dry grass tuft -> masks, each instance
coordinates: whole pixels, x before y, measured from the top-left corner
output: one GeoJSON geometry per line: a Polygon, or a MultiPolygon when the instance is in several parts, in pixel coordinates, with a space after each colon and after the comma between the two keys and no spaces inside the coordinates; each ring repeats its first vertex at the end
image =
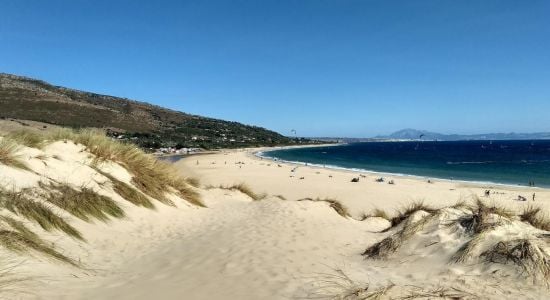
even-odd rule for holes
{"type": "Polygon", "coordinates": [[[458,288],[453,287],[449,288],[444,287],[440,287],[432,289],[427,289],[420,287],[414,287],[414,286],[409,289],[408,295],[398,298],[399,299],[446,299],[467,300],[480,299],[480,296],[463,290],[458,288]]]}
{"type": "Polygon", "coordinates": [[[192,186],[192,187],[199,188],[201,187],[201,184],[199,179],[195,177],[188,177],[184,179],[188,184],[192,186]]]}
{"type": "Polygon", "coordinates": [[[454,204],[448,207],[455,209],[464,210],[462,209],[471,210],[473,206],[471,205],[466,201],[462,199],[460,200],[454,204]]]}
{"type": "Polygon", "coordinates": [[[334,209],[339,215],[346,218],[351,216],[348,209],[340,202],[338,200],[327,198],[315,198],[317,199],[309,198],[303,198],[296,201],[309,201],[320,202],[324,202],[328,203],[330,207],[334,209]]]}
{"type": "Polygon", "coordinates": [[[80,240],[84,240],[80,232],[70,225],[61,217],[56,214],[47,206],[40,202],[31,199],[23,192],[14,192],[0,191],[0,206],[10,211],[15,214],[37,223],[46,231],[58,230],[62,231],[71,236],[80,240]]]}
{"type": "Polygon", "coordinates": [[[486,238],[487,233],[491,232],[505,223],[514,217],[513,212],[501,207],[493,206],[495,205],[490,206],[484,203],[480,199],[476,199],[476,203],[474,205],[464,206],[468,212],[467,214],[453,221],[447,225],[457,224],[464,229],[464,232],[472,236],[472,238],[458,249],[451,259],[455,262],[465,262],[479,255],[478,247],[483,243],[486,238]],[[498,219],[494,219],[496,215],[498,219]]]}
{"type": "Polygon", "coordinates": [[[71,259],[55,250],[53,247],[48,246],[41,240],[35,236],[28,236],[22,233],[14,231],[4,229],[0,229],[0,245],[5,248],[11,251],[18,253],[26,253],[32,250],[43,254],[49,257],[72,265],[77,267],[77,264],[71,259]]]}
{"type": "Polygon", "coordinates": [[[395,285],[391,284],[374,289],[367,283],[358,283],[353,280],[340,269],[334,269],[334,273],[321,273],[320,276],[314,278],[312,283],[313,287],[308,292],[304,299],[316,299],[339,300],[355,300],[380,299],[390,291],[395,285]]]}
{"type": "Polygon", "coordinates": [[[519,215],[521,221],[528,223],[534,227],[546,231],[550,231],[550,220],[547,215],[542,214],[541,208],[537,208],[532,206],[528,206],[523,212],[523,213],[519,215]]]}
{"type": "Polygon", "coordinates": [[[249,186],[244,183],[239,183],[241,184],[237,184],[230,186],[220,186],[220,188],[225,189],[232,190],[236,190],[244,194],[245,194],[251,198],[256,201],[264,199],[268,196],[264,193],[260,194],[255,193],[249,186]]]}
{"type": "Polygon", "coordinates": [[[10,139],[21,145],[32,148],[37,148],[39,149],[43,147],[45,143],[46,136],[33,131],[27,130],[18,130],[20,131],[15,131],[8,134],[6,138],[10,139]]]}
{"type": "MultiPolygon", "coordinates": [[[[407,216],[404,220],[398,219],[403,225],[401,229],[366,249],[362,255],[368,258],[379,259],[388,257],[402,246],[405,242],[424,229],[427,223],[436,225],[434,230],[442,229],[441,225],[448,226],[452,225],[457,229],[462,228],[469,239],[459,247],[449,260],[455,263],[463,263],[473,260],[485,263],[512,264],[517,266],[526,274],[535,279],[539,279],[548,284],[550,280],[550,253],[548,249],[550,234],[533,230],[530,238],[508,240],[510,236],[494,233],[501,225],[518,223],[518,215],[504,208],[493,205],[487,205],[478,199],[472,206],[462,202],[449,207],[460,210],[458,219],[449,219],[448,215],[455,215],[456,211],[452,211],[447,208],[435,210],[424,209],[423,204],[414,204],[400,211],[399,215],[407,216]],[[416,221],[418,215],[411,215],[419,211],[428,211],[429,214],[416,221]],[[437,223],[432,222],[437,219],[437,223]]],[[[419,289],[404,299],[440,297],[457,297],[461,299],[476,299],[476,296],[454,289],[437,289],[429,291],[419,289]]],[[[547,218],[541,214],[541,208],[528,207],[519,216],[520,220],[530,224],[537,228],[547,231],[549,227],[547,218]]]]}
{"type": "Polygon", "coordinates": [[[438,216],[438,212],[433,214],[424,216],[419,220],[413,222],[412,219],[407,218],[406,223],[401,230],[387,237],[381,241],[371,246],[361,254],[367,258],[380,259],[387,258],[398,249],[402,244],[424,228],[425,225],[434,218],[438,216]]]}
{"type": "Polygon", "coordinates": [[[333,199],[321,199],[316,201],[319,201],[326,202],[330,204],[330,207],[334,209],[340,216],[344,217],[348,217],[351,215],[350,214],[347,208],[344,206],[338,201],[333,199]]]}
{"type": "Polygon", "coordinates": [[[103,222],[108,221],[110,217],[121,218],[125,215],[123,210],[117,205],[115,201],[108,197],[101,195],[90,189],[83,187],[79,190],[77,190],[65,184],[52,184],[48,185],[42,185],[42,187],[48,190],[45,200],[53,204],[79,218],[90,223],[92,217],[103,222]]]}
{"type": "Polygon", "coordinates": [[[68,130],[59,130],[50,135],[52,140],[71,140],[77,143],[84,145],[89,152],[94,155],[93,163],[95,164],[106,161],[112,161],[120,164],[126,168],[133,176],[132,183],[143,193],[165,204],[174,206],[174,203],[166,197],[166,193],[173,189],[186,200],[195,205],[204,206],[200,200],[200,196],[189,187],[198,182],[191,179],[185,179],[169,164],[158,160],[152,156],[145,153],[134,145],[116,141],[105,136],[104,132],[96,129],[86,129],[76,132],[68,130]]]}
{"type": "Polygon", "coordinates": [[[387,220],[391,220],[391,219],[388,214],[384,210],[376,208],[372,212],[368,214],[364,214],[362,218],[361,217],[361,221],[363,221],[369,218],[377,217],[378,218],[382,218],[387,220]]]}
{"type": "Polygon", "coordinates": [[[97,172],[106,177],[111,181],[113,190],[123,198],[137,206],[142,206],[148,208],[153,209],[155,208],[154,204],[150,201],[148,197],[142,193],[131,186],[117,179],[113,176],[96,168],[95,169],[97,172]]]}
{"type": "Polygon", "coordinates": [[[389,228],[392,228],[398,225],[402,222],[407,219],[413,214],[419,211],[424,211],[431,214],[436,212],[439,210],[432,207],[425,205],[422,201],[418,201],[410,204],[409,205],[398,210],[397,215],[389,220],[391,223],[391,227],[389,228]]]}
{"type": "Polygon", "coordinates": [[[0,218],[0,246],[17,253],[26,253],[30,250],[38,252],[47,256],[72,265],[76,265],[73,261],[64,255],[56,251],[53,247],[46,244],[38,235],[33,232],[22,222],[8,216],[2,215],[0,218]]]}
{"type": "Polygon", "coordinates": [[[514,212],[506,208],[500,206],[484,204],[479,198],[478,200],[477,198],[475,207],[476,207],[478,212],[482,212],[486,214],[492,214],[509,219],[513,218],[515,216],[514,212]]]}
{"type": "Polygon", "coordinates": [[[28,166],[22,161],[21,156],[17,153],[21,148],[14,142],[6,138],[2,138],[0,141],[0,164],[24,170],[30,170],[28,166]]]}
{"type": "Polygon", "coordinates": [[[379,242],[378,242],[371,246],[366,249],[361,255],[367,257],[365,258],[378,259],[387,258],[391,254],[395,252],[402,244],[404,240],[401,235],[397,234],[393,234],[379,242]]]}
{"type": "Polygon", "coordinates": [[[498,242],[495,246],[481,254],[481,257],[484,257],[487,262],[503,264],[512,263],[518,266],[522,269],[522,272],[531,276],[536,279],[540,279],[547,283],[550,279],[550,255],[544,248],[545,245],[541,245],[540,240],[517,239],[519,240],[504,241],[498,242]]]}
{"type": "Polygon", "coordinates": [[[75,141],[78,135],[77,131],[67,128],[56,128],[55,130],[49,131],[47,133],[47,140],[52,142],[57,141],[61,141],[68,142],[66,141],[71,140],[75,141]]]}
{"type": "Polygon", "coordinates": [[[48,159],[49,157],[48,155],[44,154],[40,154],[35,156],[34,157],[34,158],[40,160],[44,161],[48,159]]]}
{"type": "Polygon", "coordinates": [[[466,262],[476,256],[476,250],[481,244],[485,240],[486,234],[489,230],[487,230],[482,232],[478,233],[471,239],[460,247],[454,255],[450,259],[456,263],[461,263],[466,262]]]}
{"type": "Polygon", "coordinates": [[[0,221],[3,221],[18,232],[28,237],[34,238],[34,239],[38,238],[38,235],[37,235],[32,231],[22,222],[11,217],[7,216],[0,216],[0,221]]]}
{"type": "Polygon", "coordinates": [[[393,284],[375,289],[371,288],[367,283],[364,287],[356,287],[352,286],[346,287],[344,284],[342,287],[342,293],[337,295],[331,295],[327,297],[324,297],[324,299],[339,300],[378,300],[383,298],[394,286],[393,284]]]}
{"type": "Polygon", "coordinates": [[[177,177],[170,182],[170,186],[176,190],[178,196],[179,196],[190,203],[194,205],[202,207],[207,207],[202,202],[198,193],[192,189],[190,184],[185,179],[177,177]]]}
{"type": "Polygon", "coordinates": [[[507,221],[513,218],[514,216],[513,212],[501,207],[493,206],[489,206],[483,203],[481,200],[477,199],[475,205],[466,207],[469,213],[455,221],[457,223],[469,234],[478,234],[495,228],[503,224],[503,221],[507,221]],[[498,221],[491,217],[492,216],[498,216],[498,221]]]}

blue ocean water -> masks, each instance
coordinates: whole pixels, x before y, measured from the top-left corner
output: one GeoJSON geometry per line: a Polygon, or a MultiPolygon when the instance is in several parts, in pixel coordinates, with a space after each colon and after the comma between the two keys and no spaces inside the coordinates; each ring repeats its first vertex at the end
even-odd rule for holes
{"type": "Polygon", "coordinates": [[[435,178],[519,185],[527,185],[531,182],[540,187],[550,187],[550,140],[534,140],[530,141],[460,141],[444,142],[440,141],[400,142],[375,142],[355,143],[336,146],[299,148],[268,151],[261,155],[286,161],[299,162],[336,167],[379,172],[403,174],[435,178]]]}

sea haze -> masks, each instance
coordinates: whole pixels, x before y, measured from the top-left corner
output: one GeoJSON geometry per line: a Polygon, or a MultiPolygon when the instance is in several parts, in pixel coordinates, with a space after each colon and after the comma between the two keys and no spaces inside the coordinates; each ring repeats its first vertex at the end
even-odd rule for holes
{"type": "Polygon", "coordinates": [[[537,186],[550,187],[550,140],[523,140],[521,141],[438,141],[378,142],[354,143],[337,146],[285,149],[266,152],[262,156],[288,161],[370,171],[403,174],[446,179],[502,183],[500,184],[527,185],[531,180],[537,186]]]}

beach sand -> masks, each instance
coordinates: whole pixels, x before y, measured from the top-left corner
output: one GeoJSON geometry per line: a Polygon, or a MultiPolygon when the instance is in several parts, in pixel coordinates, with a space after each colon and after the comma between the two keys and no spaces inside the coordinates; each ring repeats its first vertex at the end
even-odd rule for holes
{"type": "MultiPolygon", "coordinates": [[[[483,195],[485,188],[495,192],[487,199],[517,209],[527,204],[512,200],[520,194],[528,198],[534,192],[538,193],[536,204],[548,206],[550,191],[541,189],[497,186],[489,187],[463,183],[434,180],[430,183],[420,179],[384,175],[386,180],[394,179],[394,185],[374,181],[382,175],[368,174],[355,184],[350,180],[360,175],[356,172],[299,166],[281,163],[255,157],[252,150],[223,151],[215,154],[190,156],[174,164],[184,175],[197,177],[203,185],[198,189],[206,208],[197,207],[176,199],[176,207],[158,204],[154,210],[133,206],[122,200],[106,185],[93,186],[103,193],[111,196],[124,208],[126,215],[124,219],[87,223],[71,218],[71,223],[87,238],[84,243],[59,234],[45,233],[44,237],[67,255],[83,262],[85,268],[74,268],[35,256],[16,256],[18,274],[28,275],[31,280],[20,282],[16,289],[27,292],[12,299],[307,299],[364,299],[363,294],[390,288],[389,294],[380,299],[405,297],[417,294],[440,295],[444,292],[470,296],[463,299],[548,299],[548,288],[525,278],[513,266],[476,264],[449,264],[452,253],[469,238],[437,227],[417,235],[411,243],[406,244],[389,259],[366,259],[360,253],[393,232],[380,233],[390,225],[387,220],[375,217],[361,221],[363,213],[368,213],[375,208],[385,209],[390,214],[403,205],[419,199],[438,207],[452,204],[460,199],[483,195]],[[296,201],[300,198],[336,198],[350,211],[351,217],[341,216],[326,202],[296,201]],[[266,193],[265,198],[257,201],[236,190],[216,187],[246,182],[256,193],[266,193]]],[[[29,159],[37,173],[79,186],[97,176],[87,165],[88,158],[82,148],[68,143],[57,142],[41,150],[26,149],[23,154],[32,156],[43,153],[60,159],[49,158],[43,163],[29,159]]],[[[22,180],[21,171],[3,167],[0,182],[6,187],[16,182],[32,186],[33,180],[22,180]]],[[[514,225],[505,228],[506,232],[497,232],[496,238],[503,235],[524,236],[538,231],[514,225]]],[[[129,180],[129,173],[113,163],[109,170],[121,180],[129,180]]],[[[9,254],[2,249],[0,253],[5,258],[9,254]]]]}
{"type": "Polygon", "coordinates": [[[257,157],[254,153],[265,149],[250,149],[246,150],[222,151],[217,154],[189,157],[176,163],[186,174],[199,178],[204,185],[228,185],[244,182],[258,192],[263,192],[273,195],[281,195],[290,200],[295,200],[308,197],[315,197],[336,199],[348,207],[355,218],[376,208],[392,210],[415,201],[421,201],[438,206],[445,206],[463,199],[470,199],[476,196],[485,198],[484,192],[489,189],[491,193],[487,200],[511,207],[518,207],[534,203],[547,207],[550,203],[550,189],[490,184],[480,184],[458,181],[438,180],[438,179],[341,170],[277,162],[269,159],[257,157]],[[519,195],[528,198],[527,202],[515,201],[519,195]],[[384,177],[385,183],[375,182],[379,177],[384,177]],[[350,182],[353,177],[359,177],[359,182],[350,182]],[[536,193],[535,202],[531,201],[533,193],[536,193]],[[394,185],[387,184],[390,180],[394,181],[394,185]]]}

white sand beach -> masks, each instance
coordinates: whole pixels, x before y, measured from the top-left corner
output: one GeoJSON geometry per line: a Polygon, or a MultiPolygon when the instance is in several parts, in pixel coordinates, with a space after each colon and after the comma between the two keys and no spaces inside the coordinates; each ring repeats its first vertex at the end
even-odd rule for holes
{"type": "Polygon", "coordinates": [[[192,156],[176,163],[187,174],[199,178],[204,185],[229,185],[244,182],[251,186],[255,192],[263,192],[273,195],[281,195],[290,200],[312,197],[329,198],[336,199],[348,207],[354,217],[359,217],[375,208],[393,210],[412,201],[422,201],[439,207],[454,203],[461,199],[470,199],[474,196],[484,197],[484,192],[489,189],[492,193],[488,200],[511,207],[526,205],[516,200],[520,194],[529,200],[527,204],[532,204],[532,193],[536,194],[535,203],[546,206],[550,203],[550,189],[490,184],[482,184],[414,177],[350,171],[285,163],[257,157],[254,153],[266,149],[246,149],[244,150],[222,151],[217,154],[192,156]],[[353,177],[359,177],[359,183],[350,182],[353,177]],[[384,183],[375,182],[380,177],[386,178],[384,183]],[[394,185],[387,184],[391,180],[395,181],[394,185]]]}
{"type": "MultiPolygon", "coordinates": [[[[434,180],[430,183],[415,178],[393,177],[394,185],[375,182],[376,175],[368,174],[355,184],[350,181],[358,173],[302,166],[291,172],[296,166],[258,158],[253,155],[254,150],[223,151],[215,154],[190,156],[175,164],[181,174],[199,179],[202,186],[196,189],[206,207],[197,207],[173,195],[174,207],[155,202],[155,210],[136,206],[121,198],[90,165],[90,156],[84,147],[68,142],[56,142],[39,149],[24,147],[21,153],[35,175],[0,164],[2,188],[29,188],[46,179],[69,183],[76,187],[86,186],[112,198],[124,209],[125,218],[86,222],[59,211],[87,240],[80,241],[57,232],[45,232],[40,235],[65,255],[82,263],[79,268],[47,259],[36,253],[31,256],[0,250],[2,257],[12,259],[18,274],[27,278],[14,284],[12,298],[30,299],[363,299],[376,296],[380,299],[418,298],[422,295],[449,297],[459,295],[466,299],[548,299],[548,289],[544,284],[520,273],[514,266],[476,263],[450,263],[451,255],[468,237],[437,226],[417,235],[386,259],[368,259],[361,255],[370,246],[396,231],[379,232],[390,227],[390,222],[380,217],[362,217],[376,208],[385,209],[391,216],[395,210],[416,200],[422,200],[436,207],[442,207],[476,195],[481,196],[486,188],[494,191],[487,201],[518,209],[527,204],[513,200],[518,194],[527,195],[536,191],[538,204],[548,208],[549,190],[508,187],[489,187],[434,180]],[[349,216],[339,214],[329,203],[296,199],[336,198],[349,212],[349,216]],[[238,183],[246,183],[256,194],[266,194],[258,201],[230,186],[238,183]]],[[[117,163],[101,164],[101,170],[131,185],[132,175],[117,163]]],[[[540,233],[531,227],[510,224],[505,231],[518,237],[540,233]]],[[[410,216],[407,224],[425,216],[428,212],[418,212],[410,216]]],[[[31,222],[25,224],[38,232],[41,228],[31,222]]],[[[457,210],[448,214],[461,214],[457,210]]]]}

